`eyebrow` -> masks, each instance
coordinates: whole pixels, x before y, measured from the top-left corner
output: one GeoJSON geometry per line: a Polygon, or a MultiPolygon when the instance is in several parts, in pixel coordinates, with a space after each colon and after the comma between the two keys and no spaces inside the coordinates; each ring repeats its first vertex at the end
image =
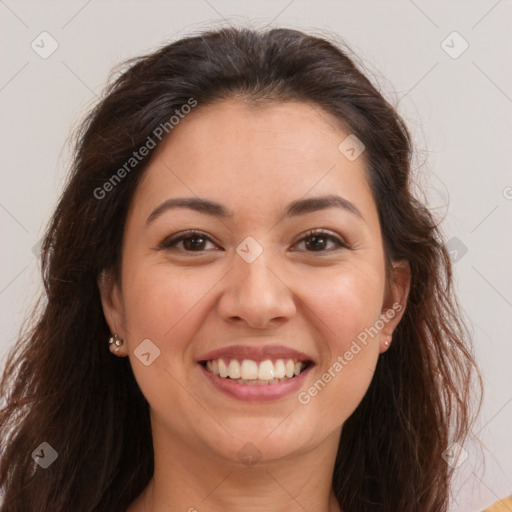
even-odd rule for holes
{"type": "MultiPolygon", "coordinates": [[[[203,214],[219,218],[232,218],[235,214],[223,205],[217,202],[201,198],[189,197],[191,198],[171,198],[166,200],[154,209],[150,214],[146,220],[146,226],[167,211],[177,208],[187,208],[203,214]]],[[[350,201],[338,195],[328,195],[324,196],[295,200],[286,207],[283,218],[293,217],[330,208],[340,208],[353,214],[363,220],[363,216],[358,208],[350,201]]]]}

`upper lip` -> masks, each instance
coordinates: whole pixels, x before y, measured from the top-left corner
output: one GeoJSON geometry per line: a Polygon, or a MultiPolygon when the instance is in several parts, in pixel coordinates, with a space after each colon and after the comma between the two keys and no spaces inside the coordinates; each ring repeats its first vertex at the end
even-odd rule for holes
{"type": "Polygon", "coordinates": [[[310,356],[304,353],[288,347],[280,345],[263,345],[259,346],[237,345],[225,347],[211,351],[201,356],[197,362],[203,362],[215,359],[225,358],[228,359],[248,359],[256,361],[263,361],[269,359],[291,359],[296,361],[309,362],[314,361],[310,356]]]}

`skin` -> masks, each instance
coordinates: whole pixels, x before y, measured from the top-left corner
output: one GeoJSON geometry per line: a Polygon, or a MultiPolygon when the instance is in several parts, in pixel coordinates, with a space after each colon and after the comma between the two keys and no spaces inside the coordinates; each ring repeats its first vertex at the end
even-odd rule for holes
{"type": "Polygon", "coordinates": [[[341,511],[330,486],[341,428],[367,392],[380,353],[384,353],[405,308],[410,279],[408,266],[397,261],[390,291],[387,296],[383,246],[376,207],[366,178],[364,155],[351,162],[337,148],[348,133],[329,114],[310,104],[290,102],[254,107],[236,98],[197,108],[174,128],[169,138],[156,150],[130,206],[124,234],[121,283],[106,274],[100,283],[103,307],[110,329],[125,340],[116,356],[129,357],[138,384],[150,404],[155,460],[155,475],[146,489],[129,507],[129,512],[176,510],[189,511],[341,511]],[[308,390],[348,349],[357,336],[396,304],[403,308],[382,328],[306,406],[298,401],[297,393],[269,403],[244,402],[218,392],[203,374],[196,360],[204,353],[237,343],[251,346],[281,344],[307,353],[315,363],[300,391],[308,390]],[[233,211],[233,218],[218,219],[186,208],[168,210],[146,225],[146,219],[157,206],[172,197],[199,197],[217,201],[233,211]],[[355,204],[363,218],[341,208],[331,208],[283,219],[284,208],[293,200],[337,194],[355,204]],[[161,241],[186,229],[198,229],[209,238],[197,249],[181,242],[173,249],[157,249],[161,241]],[[160,349],[160,356],[148,366],[142,365],[133,352],[148,337],[160,349]],[[250,235],[264,250],[252,264],[240,257],[235,248],[250,235]],[[304,233],[317,227],[349,243],[349,250],[327,239],[317,251],[311,237],[304,239],[304,233]],[[262,458],[249,467],[236,456],[246,443],[253,444],[262,458]]]}

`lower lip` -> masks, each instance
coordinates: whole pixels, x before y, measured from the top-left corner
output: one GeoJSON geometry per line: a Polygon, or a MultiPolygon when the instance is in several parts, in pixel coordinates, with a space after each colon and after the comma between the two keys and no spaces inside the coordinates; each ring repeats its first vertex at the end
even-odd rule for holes
{"type": "Polygon", "coordinates": [[[306,376],[312,368],[312,364],[297,376],[289,380],[278,383],[265,385],[250,385],[238,384],[230,379],[220,377],[207,370],[203,365],[199,364],[202,371],[215,387],[220,391],[236,399],[252,402],[271,401],[280,399],[297,392],[304,382],[306,376]]]}

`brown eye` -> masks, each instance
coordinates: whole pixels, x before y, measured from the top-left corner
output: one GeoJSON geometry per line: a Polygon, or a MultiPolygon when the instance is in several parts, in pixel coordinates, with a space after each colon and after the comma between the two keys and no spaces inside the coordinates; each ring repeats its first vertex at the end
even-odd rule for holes
{"type": "Polygon", "coordinates": [[[197,236],[193,236],[195,237],[188,237],[184,238],[181,240],[183,243],[183,247],[187,250],[203,250],[206,242],[204,238],[197,236]]]}
{"type": "Polygon", "coordinates": [[[195,231],[188,231],[177,235],[173,235],[172,237],[166,239],[159,244],[159,249],[175,249],[186,252],[200,252],[206,250],[206,244],[210,243],[214,243],[203,233],[195,231]],[[179,246],[180,242],[183,246],[179,246]]]}
{"type": "Polygon", "coordinates": [[[307,252],[330,252],[334,249],[339,247],[348,248],[348,245],[337,237],[325,231],[319,230],[311,230],[299,241],[299,244],[304,242],[307,252]],[[334,244],[334,246],[328,247],[328,243],[334,244]]]}
{"type": "Polygon", "coordinates": [[[308,238],[306,243],[306,247],[313,250],[314,251],[325,249],[328,242],[328,237],[316,235],[308,238]]]}

